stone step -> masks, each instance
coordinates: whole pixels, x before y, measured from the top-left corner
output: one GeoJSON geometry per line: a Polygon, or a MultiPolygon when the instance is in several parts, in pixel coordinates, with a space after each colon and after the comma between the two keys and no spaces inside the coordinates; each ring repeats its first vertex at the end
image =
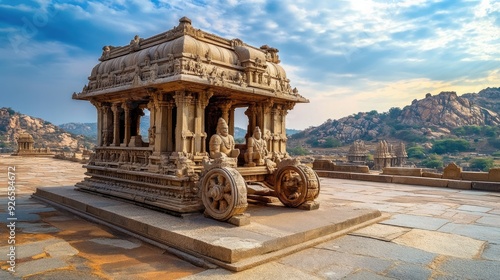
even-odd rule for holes
{"type": "Polygon", "coordinates": [[[246,213],[250,215],[251,224],[239,227],[207,218],[200,212],[177,217],[135,205],[128,202],[112,199],[89,193],[78,191],[71,186],[64,187],[38,188],[33,197],[84,217],[133,235],[153,244],[171,248],[170,252],[178,251],[182,255],[188,254],[198,260],[192,263],[208,262],[233,271],[239,271],[250,268],[321,243],[380,220],[382,215],[378,210],[353,208],[349,207],[323,206],[316,210],[308,211],[285,207],[279,203],[267,205],[249,205],[246,213]]]}

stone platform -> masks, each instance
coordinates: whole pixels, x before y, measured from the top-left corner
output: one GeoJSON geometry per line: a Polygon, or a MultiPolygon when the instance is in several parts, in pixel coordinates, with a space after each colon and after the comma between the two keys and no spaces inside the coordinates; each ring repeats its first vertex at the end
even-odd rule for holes
{"type": "Polygon", "coordinates": [[[33,196],[38,199],[94,221],[127,233],[158,246],[166,248],[170,252],[200,265],[209,266],[213,264],[234,271],[241,271],[316,245],[381,220],[382,216],[378,210],[353,208],[345,206],[322,206],[317,210],[307,211],[284,207],[279,203],[263,205],[249,205],[247,212],[251,217],[251,224],[239,227],[207,218],[200,212],[176,217],[126,202],[79,191],[72,186],[62,187],[38,188],[33,196]]]}

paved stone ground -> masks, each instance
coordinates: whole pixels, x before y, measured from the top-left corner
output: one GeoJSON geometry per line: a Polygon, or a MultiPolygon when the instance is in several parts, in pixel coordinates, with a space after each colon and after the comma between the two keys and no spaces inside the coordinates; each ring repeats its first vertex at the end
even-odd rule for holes
{"type": "Polygon", "coordinates": [[[347,205],[362,208],[374,208],[384,212],[388,219],[347,235],[268,263],[239,273],[234,273],[221,269],[205,269],[194,266],[151,245],[60,211],[30,198],[37,186],[58,186],[73,185],[85,176],[80,164],[48,158],[28,158],[0,156],[0,221],[2,230],[0,236],[0,279],[172,279],[188,277],[184,279],[500,279],[500,193],[459,190],[417,186],[322,178],[322,206],[333,205],[347,205]],[[9,273],[7,260],[9,232],[5,231],[7,220],[7,166],[16,166],[16,265],[14,274],[9,273]]]}

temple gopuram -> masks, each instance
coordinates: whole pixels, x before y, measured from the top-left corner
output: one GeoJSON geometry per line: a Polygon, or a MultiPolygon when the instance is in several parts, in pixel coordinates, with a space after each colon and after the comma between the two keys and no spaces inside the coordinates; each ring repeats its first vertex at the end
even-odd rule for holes
{"type": "Polygon", "coordinates": [[[286,206],[313,209],[319,206],[314,200],[319,193],[319,179],[312,169],[289,157],[286,151],[286,116],[296,103],[307,103],[307,99],[298,94],[297,89],[291,87],[284,70],[280,65],[277,49],[264,45],[259,48],[248,45],[239,39],[227,39],[193,28],[190,19],[183,17],[173,29],[149,38],[134,37],[129,44],[121,47],[104,46],[100,61],[92,70],[87,83],[80,93],[73,93],[73,99],[90,101],[97,108],[98,137],[95,155],[86,166],[88,178],[76,185],[82,190],[100,193],[166,209],[174,213],[184,213],[203,210],[216,220],[225,220],[243,213],[247,205],[247,189],[258,185],[251,193],[264,195],[275,194],[286,206]],[[247,144],[235,144],[232,135],[234,131],[234,117],[236,108],[243,108],[248,119],[247,144]],[[140,135],[140,118],[146,116],[149,110],[150,125],[148,135],[140,135]]]}

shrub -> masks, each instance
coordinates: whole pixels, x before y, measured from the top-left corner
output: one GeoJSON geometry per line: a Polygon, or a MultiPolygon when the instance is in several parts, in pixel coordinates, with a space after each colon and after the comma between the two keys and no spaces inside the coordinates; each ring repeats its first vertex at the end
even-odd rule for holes
{"type": "Polygon", "coordinates": [[[424,159],[426,155],[425,154],[425,149],[421,146],[415,146],[407,149],[407,153],[409,158],[411,158],[424,159]]]}
{"type": "Polygon", "coordinates": [[[493,138],[488,138],[488,144],[497,149],[500,149],[500,139],[498,138],[497,138],[491,137],[493,138]]]}
{"type": "Polygon", "coordinates": [[[308,150],[300,146],[299,146],[292,148],[288,148],[287,150],[290,155],[295,156],[300,156],[307,155],[309,154],[308,150]]]}
{"type": "Polygon", "coordinates": [[[488,157],[489,158],[478,158],[472,159],[469,163],[470,168],[473,169],[478,169],[482,171],[487,171],[494,166],[494,161],[493,159],[488,157]]]}
{"type": "Polygon", "coordinates": [[[450,153],[461,152],[470,150],[470,144],[467,140],[461,139],[445,139],[441,140],[436,140],[431,151],[438,154],[450,153]]]}

